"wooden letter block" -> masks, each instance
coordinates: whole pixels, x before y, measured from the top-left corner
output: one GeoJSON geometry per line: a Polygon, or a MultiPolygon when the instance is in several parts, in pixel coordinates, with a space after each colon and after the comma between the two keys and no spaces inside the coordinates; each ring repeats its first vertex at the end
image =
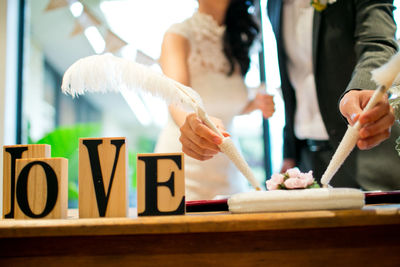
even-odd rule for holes
{"type": "Polygon", "coordinates": [[[17,204],[15,207],[15,219],[35,219],[39,218],[46,219],[63,219],[67,218],[68,202],[68,160],[64,158],[40,158],[36,159],[16,159],[16,173],[17,175],[15,200],[17,204]]]}
{"type": "Polygon", "coordinates": [[[31,145],[21,145],[3,146],[3,214],[3,218],[14,218],[15,202],[15,179],[16,181],[15,168],[16,160],[23,158],[51,158],[51,149],[50,145],[42,144],[33,144],[31,145]]]}
{"type": "Polygon", "coordinates": [[[149,154],[137,154],[137,196],[138,216],[176,215],[185,214],[185,190],[183,153],[175,153],[171,154],[161,153],[153,153],[149,154]]]}
{"type": "Polygon", "coordinates": [[[126,139],[122,137],[120,138],[81,138],[79,144],[79,218],[110,217],[128,217],[128,210],[127,161],[126,139]]]}

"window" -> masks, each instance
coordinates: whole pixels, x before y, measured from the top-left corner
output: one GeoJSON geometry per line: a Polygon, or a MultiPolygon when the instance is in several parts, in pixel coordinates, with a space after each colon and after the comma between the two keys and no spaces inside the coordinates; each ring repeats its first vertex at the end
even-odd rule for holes
{"type": "MultiPolygon", "coordinates": [[[[181,21],[191,15],[197,7],[197,0],[99,1],[86,1],[25,0],[25,18],[22,111],[21,134],[21,143],[47,143],[52,145],[52,156],[60,156],[69,158],[69,207],[76,207],[77,199],[78,141],[80,137],[107,137],[124,136],[128,139],[130,198],[130,206],[134,206],[136,201],[135,188],[135,163],[136,153],[152,152],[159,132],[166,122],[167,106],[159,99],[140,94],[124,95],[115,93],[99,94],[87,94],[74,99],[70,96],[62,95],[60,88],[63,74],[70,65],[80,58],[99,53],[111,52],[118,56],[127,58],[161,71],[156,63],[159,56],[163,33],[173,23],[181,21]]],[[[264,153],[262,149],[262,120],[260,114],[255,113],[235,120],[235,131],[239,134],[243,152],[260,180],[265,180],[265,175],[263,163],[264,153]]],[[[251,70],[246,80],[249,86],[257,86],[260,81],[258,55],[255,52],[251,70]]]]}

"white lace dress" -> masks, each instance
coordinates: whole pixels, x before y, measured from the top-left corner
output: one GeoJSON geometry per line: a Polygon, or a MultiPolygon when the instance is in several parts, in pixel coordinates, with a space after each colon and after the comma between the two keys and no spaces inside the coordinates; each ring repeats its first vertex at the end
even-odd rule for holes
{"type": "MultiPolygon", "coordinates": [[[[228,130],[234,116],[239,114],[248,102],[247,90],[237,67],[235,73],[230,76],[226,74],[229,70],[229,64],[223,53],[222,37],[225,30],[225,26],[219,26],[211,16],[196,12],[192,17],[169,28],[168,32],[176,33],[188,39],[190,44],[190,54],[188,59],[191,87],[199,93],[203,100],[207,113],[222,120],[228,130]]],[[[248,184],[246,180],[224,154],[220,153],[210,160],[204,161],[198,161],[188,156],[184,157],[185,170],[186,200],[212,199],[217,195],[227,195],[248,190],[248,184]]],[[[167,124],[160,135],[154,152],[181,152],[182,145],[179,141],[180,131],[170,116],[167,124]]]]}

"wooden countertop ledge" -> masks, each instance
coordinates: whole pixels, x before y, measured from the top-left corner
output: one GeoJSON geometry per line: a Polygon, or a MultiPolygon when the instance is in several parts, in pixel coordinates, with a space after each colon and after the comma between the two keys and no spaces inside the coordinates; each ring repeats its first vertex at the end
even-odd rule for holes
{"type": "MultiPolygon", "coordinates": [[[[73,216],[68,219],[58,220],[24,220],[4,219],[0,220],[0,238],[28,237],[63,236],[130,235],[153,234],[171,234],[213,232],[227,232],[260,231],[294,229],[329,228],[400,224],[400,205],[392,205],[390,206],[367,206],[360,210],[353,210],[286,212],[243,214],[231,214],[227,212],[201,213],[189,213],[185,215],[177,216],[138,217],[120,218],[109,218],[79,219],[73,216]]],[[[136,211],[131,210],[129,214],[135,214],[136,211]]]]}

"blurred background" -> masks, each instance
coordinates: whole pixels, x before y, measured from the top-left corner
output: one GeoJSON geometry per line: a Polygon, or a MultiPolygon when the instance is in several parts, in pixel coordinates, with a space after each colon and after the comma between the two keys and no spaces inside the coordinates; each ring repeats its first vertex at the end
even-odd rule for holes
{"type": "MultiPolygon", "coordinates": [[[[16,75],[15,91],[7,94],[13,96],[17,104],[10,107],[17,110],[10,127],[5,129],[5,142],[26,144],[35,143],[44,143],[52,145],[52,157],[65,157],[69,159],[69,208],[77,207],[78,189],[78,141],[80,137],[126,137],[128,142],[130,206],[136,206],[136,185],[135,176],[136,154],[152,152],[159,132],[167,120],[167,108],[162,100],[143,94],[132,94],[128,96],[114,93],[104,94],[87,94],[78,98],[73,98],[62,94],[60,88],[63,74],[70,65],[80,58],[96,54],[109,53],[141,63],[161,72],[157,63],[163,35],[170,25],[190,17],[197,7],[196,0],[64,0],[14,0],[6,3],[8,15],[12,12],[17,16],[11,18],[17,23],[12,23],[15,31],[14,38],[7,36],[7,45],[14,47],[14,61],[9,61],[4,65],[15,67],[16,72],[8,75],[16,75]]],[[[244,156],[259,180],[263,182],[271,173],[279,171],[282,160],[282,130],[284,123],[283,103],[279,91],[280,82],[277,64],[275,42],[266,13],[266,0],[256,1],[255,12],[262,22],[262,44],[253,48],[251,68],[246,77],[246,84],[250,87],[255,87],[265,80],[267,93],[275,95],[276,112],[268,121],[264,121],[258,112],[237,117],[234,122],[233,128],[234,134],[238,136],[244,156]]]]}

